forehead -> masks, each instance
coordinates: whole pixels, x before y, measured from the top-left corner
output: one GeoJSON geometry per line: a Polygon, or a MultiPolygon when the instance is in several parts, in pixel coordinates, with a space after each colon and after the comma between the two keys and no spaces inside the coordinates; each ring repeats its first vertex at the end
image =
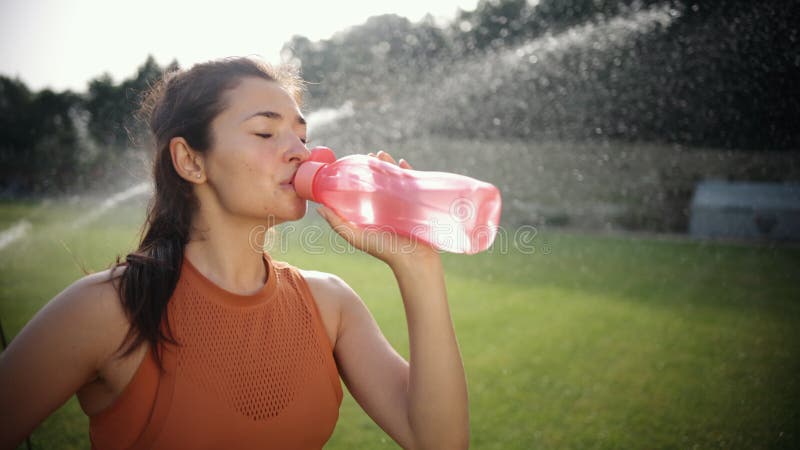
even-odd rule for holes
{"type": "Polygon", "coordinates": [[[274,111],[286,117],[292,117],[301,115],[298,105],[292,95],[277,82],[253,77],[249,77],[240,81],[238,85],[225,93],[225,108],[220,115],[225,115],[234,120],[244,120],[255,112],[267,110],[274,111]]]}

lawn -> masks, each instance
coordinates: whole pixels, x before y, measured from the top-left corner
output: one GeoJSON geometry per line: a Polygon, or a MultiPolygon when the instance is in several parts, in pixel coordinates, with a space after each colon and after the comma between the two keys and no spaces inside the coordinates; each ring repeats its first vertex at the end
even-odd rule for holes
{"type": "MultiPolygon", "coordinates": [[[[465,363],[470,390],[472,445],[474,449],[584,448],[740,448],[800,448],[800,287],[800,248],[695,242],[673,239],[594,236],[548,231],[524,239],[510,231],[491,252],[472,256],[444,255],[451,307],[465,363]]],[[[43,304],[87,270],[100,270],[136,244],[142,202],[114,209],[88,225],[73,226],[86,212],[87,204],[57,205],[0,203],[0,219],[6,228],[25,216],[32,225],[27,236],[0,250],[0,319],[7,335],[14,336],[43,304]]],[[[273,256],[303,267],[333,272],[345,279],[366,301],[389,340],[406,356],[408,347],[401,299],[389,269],[366,255],[331,251],[329,234],[321,235],[322,252],[310,252],[304,230],[322,223],[312,219],[283,230],[282,243],[272,248],[273,256]]],[[[33,449],[88,448],[87,422],[74,397],[31,435],[33,449]]],[[[346,395],[337,427],[327,449],[397,448],[346,395]]]]}

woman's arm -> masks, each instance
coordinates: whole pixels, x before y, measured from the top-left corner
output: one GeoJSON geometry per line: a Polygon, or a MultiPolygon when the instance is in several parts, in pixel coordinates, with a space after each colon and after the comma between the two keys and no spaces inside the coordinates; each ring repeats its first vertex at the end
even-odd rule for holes
{"type": "Polygon", "coordinates": [[[437,254],[428,261],[418,259],[393,266],[392,269],[398,282],[404,303],[409,329],[410,359],[409,400],[409,420],[420,448],[467,448],[469,441],[469,423],[467,389],[464,370],[449,310],[443,272],[440,258],[437,254]]]}
{"type": "MultiPolygon", "coordinates": [[[[385,339],[361,300],[345,283],[338,281],[337,295],[342,309],[335,351],[341,374],[353,396],[376,422],[404,448],[456,449],[469,447],[469,423],[467,390],[464,371],[450,315],[440,255],[429,246],[380,232],[372,235],[343,220],[325,207],[320,212],[339,233],[353,245],[381,259],[390,266],[398,283],[405,308],[409,334],[410,356],[408,363],[398,355],[385,339]],[[390,253],[376,250],[396,247],[403,250],[390,253]],[[399,239],[392,243],[386,239],[399,239]]],[[[388,154],[378,154],[383,159],[394,162],[388,154]]],[[[401,160],[401,166],[410,167],[401,160]]]]}
{"type": "Polygon", "coordinates": [[[119,345],[119,332],[109,333],[116,327],[114,317],[118,323],[121,306],[115,312],[111,295],[117,298],[112,286],[100,280],[107,279],[107,271],[85,277],[70,286],[54,298],[26,325],[0,357],[0,449],[12,449],[33,431],[36,426],[77,392],[79,388],[96,377],[101,361],[115,350],[114,344],[119,345]]]}

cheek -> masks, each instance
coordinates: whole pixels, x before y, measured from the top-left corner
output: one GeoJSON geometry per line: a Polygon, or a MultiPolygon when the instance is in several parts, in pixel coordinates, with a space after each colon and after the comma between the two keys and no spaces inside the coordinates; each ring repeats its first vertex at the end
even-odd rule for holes
{"type": "Polygon", "coordinates": [[[243,158],[241,154],[236,154],[236,152],[219,149],[215,149],[213,154],[207,159],[207,173],[208,181],[213,190],[216,191],[221,202],[226,204],[235,203],[237,199],[247,194],[247,186],[252,184],[254,179],[258,178],[255,170],[256,164],[243,158]]]}
{"type": "Polygon", "coordinates": [[[267,206],[273,203],[274,199],[279,196],[273,180],[273,175],[270,169],[269,162],[260,157],[253,155],[247,158],[242,155],[234,161],[230,161],[223,166],[213,181],[225,202],[232,205],[238,205],[238,208],[245,207],[259,207],[263,204],[267,206]]]}
{"type": "Polygon", "coordinates": [[[248,160],[250,161],[241,161],[236,167],[232,167],[225,179],[217,181],[223,185],[227,185],[230,194],[244,201],[250,201],[256,198],[263,198],[271,182],[269,175],[258,161],[248,160]]]}
{"type": "Polygon", "coordinates": [[[235,150],[220,150],[210,162],[209,173],[217,183],[231,183],[235,184],[239,181],[246,180],[250,180],[264,176],[264,165],[263,157],[256,152],[248,151],[244,149],[235,150]]]}
{"type": "Polygon", "coordinates": [[[247,140],[228,139],[225,146],[219,146],[213,150],[213,154],[209,154],[208,165],[209,180],[220,197],[220,201],[235,209],[259,207],[266,202],[265,207],[272,203],[279,193],[275,192],[275,172],[274,168],[277,162],[273,159],[273,153],[262,147],[257,147],[258,143],[247,140]]]}

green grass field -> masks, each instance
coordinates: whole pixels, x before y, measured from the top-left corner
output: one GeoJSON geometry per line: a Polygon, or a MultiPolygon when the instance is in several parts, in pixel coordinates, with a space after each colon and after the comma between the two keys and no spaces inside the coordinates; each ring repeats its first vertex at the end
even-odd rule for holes
{"type": "MultiPolygon", "coordinates": [[[[700,448],[741,449],[800,448],[800,249],[637,238],[605,237],[546,232],[527,242],[526,252],[514,247],[513,232],[505,239],[509,249],[472,256],[444,255],[450,301],[468,376],[471,409],[472,449],[700,448]]],[[[0,250],[0,319],[7,335],[14,336],[43,304],[82,274],[80,266],[99,271],[136,244],[142,205],[118,207],[86,226],[71,226],[89,207],[81,202],[72,205],[0,203],[2,230],[26,216],[32,225],[28,236],[0,250]]],[[[400,296],[389,269],[366,255],[325,251],[315,255],[301,249],[299,232],[283,230],[288,249],[273,248],[273,256],[303,267],[333,272],[345,279],[365,300],[390,341],[407,356],[407,339],[400,296]]],[[[88,422],[74,398],[36,429],[30,439],[36,449],[88,448],[88,422]]],[[[337,429],[326,449],[397,448],[346,395],[337,429]]],[[[312,219],[305,226],[322,225],[312,219]]]]}

